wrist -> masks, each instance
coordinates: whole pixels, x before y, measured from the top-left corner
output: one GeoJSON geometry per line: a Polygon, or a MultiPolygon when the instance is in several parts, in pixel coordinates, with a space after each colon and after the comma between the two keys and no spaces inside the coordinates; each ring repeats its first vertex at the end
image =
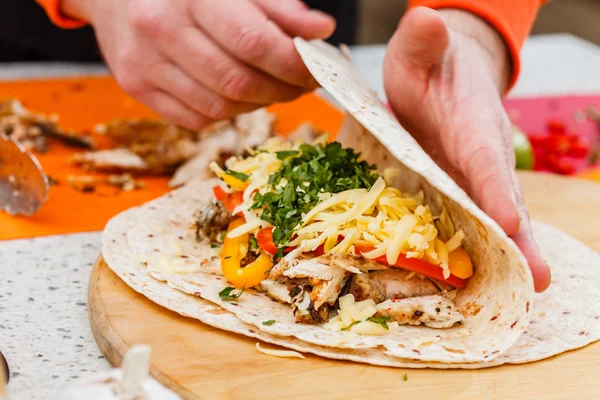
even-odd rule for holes
{"type": "Polygon", "coordinates": [[[481,51],[482,57],[486,64],[500,94],[504,95],[508,87],[510,81],[512,65],[509,50],[502,36],[498,33],[496,29],[490,25],[484,20],[473,14],[467,11],[456,9],[440,9],[440,14],[445,21],[450,30],[461,40],[468,40],[475,44],[481,51]]]}
{"type": "Polygon", "coordinates": [[[90,11],[91,7],[91,0],[60,0],[60,9],[63,14],[69,17],[76,19],[85,21],[90,22],[91,18],[90,19],[91,13],[90,11]]]}

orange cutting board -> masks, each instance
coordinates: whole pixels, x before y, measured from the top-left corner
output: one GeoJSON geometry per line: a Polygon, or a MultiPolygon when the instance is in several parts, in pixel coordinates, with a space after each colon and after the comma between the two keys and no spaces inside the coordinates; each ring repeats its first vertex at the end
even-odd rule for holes
{"type": "MultiPolygon", "coordinates": [[[[76,151],[51,141],[48,153],[37,156],[47,174],[59,181],[58,185],[51,187],[48,201],[37,213],[30,217],[20,216],[14,217],[0,211],[0,240],[101,230],[111,217],[124,210],[148,201],[168,191],[167,177],[141,178],[146,187],[140,190],[125,192],[113,187],[99,186],[95,193],[85,193],[72,189],[67,182],[68,175],[91,175],[71,165],[67,160],[76,151]]],[[[154,113],[124,93],[111,77],[95,77],[46,80],[0,82],[0,99],[16,98],[22,101],[29,110],[47,115],[56,114],[59,118],[59,124],[65,128],[89,134],[103,143],[101,136],[92,134],[93,128],[114,118],[157,117],[154,113]]],[[[331,132],[336,132],[342,121],[342,114],[316,95],[311,94],[289,103],[271,106],[269,110],[280,116],[275,129],[285,135],[310,117],[317,128],[331,132]]]]}
{"type": "MultiPolygon", "coordinates": [[[[132,345],[145,344],[152,346],[152,376],[173,389],[186,399],[251,399],[272,400],[329,399],[333,400],[366,399],[472,400],[495,399],[596,399],[600,397],[600,342],[540,362],[522,365],[509,365],[486,369],[469,371],[411,370],[377,367],[343,361],[334,361],[307,354],[305,360],[276,358],[257,352],[254,346],[256,340],[214,329],[193,319],[182,317],[153,303],[124,284],[100,258],[96,263],[90,279],[88,304],[91,328],[100,347],[112,365],[119,365],[124,354],[132,345]]],[[[600,185],[592,182],[522,172],[519,176],[524,188],[526,203],[533,217],[555,226],[600,252],[600,226],[589,222],[597,220],[597,210],[589,205],[600,205],[600,185]]]]}

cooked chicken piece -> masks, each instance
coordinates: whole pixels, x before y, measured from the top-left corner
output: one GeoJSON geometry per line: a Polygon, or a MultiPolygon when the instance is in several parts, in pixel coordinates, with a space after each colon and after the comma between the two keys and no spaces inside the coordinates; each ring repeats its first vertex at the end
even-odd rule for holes
{"type": "Polygon", "coordinates": [[[198,241],[207,241],[214,242],[219,241],[220,234],[226,230],[231,220],[231,214],[220,200],[208,204],[196,214],[196,237],[198,241]]]}
{"type": "Polygon", "coordinates": [[[306,259],[298,262],[283,272],[283,276],[292,279],[293,282],[299,278],[307,278],[312,288],[310,295],[311,301],[314,302],[314,307],[318,309],[325,303],[331,305],[335,304],[345,282],[347,272],[343,269],[338,267],[320,263],[317,259],[306,259]]]}
{"type": "Polygon", "coordinates": [[[392,321],[396,321],[400,324],[418,325],[422,324],[432,328],[448,328],[457,323],[461,323],[464,319],[463,315],[457,311],[453,303],[450,295],[446,293],[441,294],[415,297],[400,300],[390,299],[376,305],[377,311],[376,316],[390,316],[392,321]]]}
{"type": "Polygon", "coordinates": [[[285,281],[290,281],[283,274],[286,270],[294,266],[299,262],[303,260],[308,260],[314,257],[308,253],[302,253],[302,248],[297,248],[289,253],[279,260],[279,262],[273,266],[269,273],[268,278],[272,280],[285,281]]]}
{"type": "Polygon", "coordinates": [[[91,171],[122,171],[135,172],[146,171],[149,167],[147,163],[140,156],[127,149],[121,148],[119,149],[105,150],[75,154],[71,159],[74,164],[80,166],[86,170],[91,171]]]}
{"type": "Polygon", "coordinates": [[[210,133],[202,136],[202,146],[200,146],[198,153],[178,168],[169,183],[169,186],[174,187],[180,186],[188,182],[193,179],[206,179],[214,175],[209,167],[210,163],[216,160],[222,154],[234,154],[238,152],[239,140],[239,134],[230,123],[221,123],[218,130],[214,129],[210,133]]]}
{"type": "Polygon", "coordinates": [[[375,301],[375,303],[380,303],[386,300],[386,288],[383,282],[369,274],[352,275],[348,293],[352,294],[357,302],[366,300],[367,299],[371,299],[375,301]]]}
{"type": "Polygon", "coordinates": [[[39,153],[43,153],[47,151],[48,144],[46,138],[49,137],[58,140],[68,146],[89,149],[94,147],[94,143],[89,137],[66,131],[60,128],[55,117],[49,117],[39,114],[30,113],[19,100],[7,100],[0,103],[0,132],[23,144],[28,149],[33,150],[39,153]]]}
{"type": "Polygon", "coordinates": [[[272,134],[273,128],[273,123],[276,118],[275,114],[268,112],[264,107],[255,111],[237,116],[235,119],[235,126],[240,135],[239,139],[242,149],[255,147],[263,143],[272,134]]]}
{"type": "Polygon", "coordinates": [[[324,322],[328,320],[330,305],[328,304],[324,304],[317,308],[315,308],[314,301],[311,300],[311,286],[307,285],[299,285],[293,287],[289,294],[291,298],[292,309],[297,323],[305,323],[307,324],[324,322]]]}
{"type": "Polygon", "coordinates": [[[290,133],[287,137],[290,141],[301,141],[309,144],[318,139],[319,133],[311,123],[307,122],[298,126],[294,131],[290,133]]]}
{"type": "Polygon", "coordinates": [[[417,277],[406,279],[409,276],[410,272],[400,269],[389,269],[382,271],[376,271],[358,275],[354,275],[353,279],[349,292],[354,295],[356,301],[360,301],[371,298],[377,303],[379,303],[387,299],[397,299],[438,294],[440,291],[436,285],[429,279],[421,279],[417,277]]]}
{"type": "Polygon", "coordinates": [[[174,175],[168,185],[172,187],[180,186],[194,179],[205,179],[213,175],[209,167],[210,163],[236,155],[240,155],[247,149],[253,148],[265,142],[272,133],[272,123],[275,116],[262,109],[250,113],[240,115],[233,120],[219,122],[206,129],[200,138],[201,143],[196,154],[176,170],[174,175]]]}
{"type": "Polygon", "coordinates": [[[290,296],[288,287],[286,285],[270,279],[265,279],[259,284],[257,288],[265,292],[269,297],[278,302],[287,304],[291,304],[292,300],[290,296]]]}
{"type": "Polygon", "coordinates": [[[20,101],[13,99],[9,100],[1,101],[0,104],[0,117],[3,117],[13,115],[27,115],[27,110],[20,101]]]}
{"type": "Polygon", "coordinates": [[[318,257],[317,260],[325,264],[332,265],[342,268],[352,273],[357,274],[364,272],[389,269],[390,268],[373,260],[368,259],[360,255],[356,255],[337,253],[329,253],[318,257]]]}

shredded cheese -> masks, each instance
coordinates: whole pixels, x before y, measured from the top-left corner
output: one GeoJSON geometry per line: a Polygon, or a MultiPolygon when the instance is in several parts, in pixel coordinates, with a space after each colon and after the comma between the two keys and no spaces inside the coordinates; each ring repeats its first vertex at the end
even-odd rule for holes
{"type": "MultiPolygon", "coordinates": [[[[302,216],[302,221],[294,229],[294,235],[288,246],[303,246],[306,252],[313,251],[322,245],[325,253],[361,254],[367,258],[374,259],[385,256],[387,263],[395,264],[401,255],[422,260],[441,267],[445,277],[449,276],[448,254],[461,246],[464,236],[462,231],[455,231],[447,211],[444,207],[439,217],[434,217],[429,206],[424,204],[424,192],[409,196],[387,184],[401,171],[389,168],[369,189],[354,189],[336,193],[318,193],[320,202],[302,216]],[[358,246],[374,248],[369,251],[361,250],[358,246]]],[[[243,202],[234,210],[234,214],[241,213],[246,219],[245,223],[228,233],[227,238],[233,238],[248,234],[256,234],[261,227],[270,226],[259,218],[261,210],[250,210],[256,192],[264,194],[274,189],[269,184],[269,177],[281,167],[282,161],[276,156],[278,151],[298,150],[301,142],[292,143],[278,138],[271,138],[248,158],[232,157],[226,161],[226,168],[249,176],[243,194],[243,202]]],[[[221,178],[225,171],[213,162],[210,168],[221,178]]],[[[297,187],[298,196],[304,193],[302,187],[297,187]]],[[[283,187],[287,182],[282,178],[278,185],[283,187]]]]}
{"type": "Polygon", "coordinates": [[[305,359],[305,357],[300,353],[295,351],[289,350],[278,350],[262,348],[259,342],[257,342],[256,345],[256,349],[260,352],[264,354],[273,356],[277,357],[288,358],[294,358],[305,359]]]}
{"type": "Polygon", "coordinates": [[[384,335],[395,330],[398,326],[397,322],[387,322],[388,329],[385,329],[381,324],[367,320],[375,315],[377,311],[376,304],[371,298],[357,303],[352,293],[339,298],[339,306],[338,315],[330,319],[324,326],[324,328],[332,331],[345,332],[350,332],[362,335],[384,335]]]}

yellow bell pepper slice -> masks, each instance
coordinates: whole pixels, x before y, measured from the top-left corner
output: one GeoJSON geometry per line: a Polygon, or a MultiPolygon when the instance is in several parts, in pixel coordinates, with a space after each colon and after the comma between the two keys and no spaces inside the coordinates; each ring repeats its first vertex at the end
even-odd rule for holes
{"type": "MultiPolygon", "coordinates": [[[[255,261],[241,268],[241,261],[246,256],[248,249],[249,237],[248,233],[243,235],[232,239],[226,236],[223,243],[221,260],[222,264],[222,271],[225,278],[238,289],[244,288],[250,288],[256,285],[266,278],[267,272],[272,268],[273,264],[270,256],[263,252],[259,256],[255,261]]],[[[231,222],[228,228],[228,232],[240,226],[245,222],[243,218],[237,218],[231,222]]]]}
{"type": "Polygon", "coordinates": [[[248,187],[249,183],[248,181],[244,182],[237,178],[231,175],[229,175],[223,172],[218,174],[218,177],[222,179],[225,183],[234,189],[238,191],[243,191],[248,187]]]}
{"type": "Polygon", "coordinates": [[[459,247],[450,253],[449,256],[448,264],[451,274],[463,279],[467,279],[473,275],[473,268],[471,260],[468,254],[463,249],[459,247]]]}

